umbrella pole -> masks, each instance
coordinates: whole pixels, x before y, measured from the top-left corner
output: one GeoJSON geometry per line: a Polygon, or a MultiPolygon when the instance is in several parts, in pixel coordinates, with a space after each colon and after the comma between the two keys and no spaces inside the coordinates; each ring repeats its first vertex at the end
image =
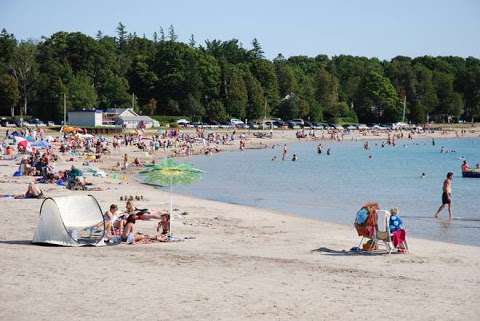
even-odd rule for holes
{"type": "Polygon", "coordinates": [[[173,218],[173,203],[172,186],[172,178],[170,178],[170,207],[169,216],[170,214],[169,221],[169,237],[170,239],[172,235],[171,230],[171,221],[173,218]]]}

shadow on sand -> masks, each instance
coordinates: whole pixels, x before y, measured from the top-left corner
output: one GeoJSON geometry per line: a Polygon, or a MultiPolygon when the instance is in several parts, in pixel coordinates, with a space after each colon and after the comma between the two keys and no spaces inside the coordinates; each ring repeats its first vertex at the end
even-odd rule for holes
{"type": "Polygon", "coordinates": [[[387,254],[387,252],[383,251],[374,251],[374,252],[359,250],[354,250],[356,251],[351,250],[347,251],[348,250],[335,250],[325,247],[319,247],[321,248],[311,250],[312,253],[317,252],[321,253],[325,255],[336,256],[382,256],[387,254]]]}
{"type": "Polygon", "coordinates": [[[31,240],[0,240],[0,244],[20,245],[33,245],[31,240]]]}
{"type": "Polygon", "coordinates": [[[32,243],[32,240],[0,240],[0,245],[4,244],[11,245],[25,245],[38,246],[55,247],[59,247],[59,245],[48,244],[44,243],[32,243]]]}

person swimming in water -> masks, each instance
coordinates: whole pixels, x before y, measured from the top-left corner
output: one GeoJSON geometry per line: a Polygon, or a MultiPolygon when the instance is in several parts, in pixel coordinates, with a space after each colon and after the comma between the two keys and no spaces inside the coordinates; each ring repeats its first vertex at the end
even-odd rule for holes
{"type": "Polygon", "coordinates": [[[295,154],[293,154],[292,161],[296,161],[297,159],[297,155],[295,154]]]}

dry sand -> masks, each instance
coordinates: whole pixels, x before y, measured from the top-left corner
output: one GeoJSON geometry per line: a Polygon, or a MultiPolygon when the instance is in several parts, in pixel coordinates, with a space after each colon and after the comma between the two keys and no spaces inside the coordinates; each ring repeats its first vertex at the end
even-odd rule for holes
{"type": "MultiPolygon", "coordinates": [[[[357,245],[359,240],[352,227],[275,213],[271,211],[174,195],[174,206],[179,208],[172,220],[172,230],[177,237],[193,237],[181,242],[73,248],[38,246],[30,243],[36,227],[41,200],[0,199],[2,210],[0,217],[0,320],[293,320],[478,320],[480,316],[480,248],[409,238],[410,254],[374,255],[369,256],[319,252],[320,248],[342,251],[357,245]]],[[[169,194],[137,183],[132,179],[122,185],[109,179],[95,181],[107,191],[91,192],[99,201],[104,211],[112,202],[124,206],[118,199],[124,195],[143,195],[145,199],[139,207],[167,209],[169,194]]],[[[30,178],[11,178],[15,165],[10,161],[0,161],[0,194],[23,193],[30,178]]],[[[52,185],[41,185],[50,197],[75,193],[52,185]]],[[[141,221],[136,224],[141,232],[153,234],[155,221],[141,221]]]]}

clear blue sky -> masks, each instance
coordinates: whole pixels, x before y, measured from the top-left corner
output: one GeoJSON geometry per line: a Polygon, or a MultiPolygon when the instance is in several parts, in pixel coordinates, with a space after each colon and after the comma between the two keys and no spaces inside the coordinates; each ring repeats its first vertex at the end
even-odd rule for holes
{"type": "Polygon", "coordinates": [[[480,0],[340,0],[336,1],[308,0],[244,0],[240,1],[214,0],[135,0],[0,0],[0,28],[5,28],[21,39],[38,39],[58,31],[79,31],[94,36],[99,29],[105,34],[113,35],[119,20],[126,25],[128,31],[149,37],[162,26],[166,30],[170,24],[174,25],[180,40],[187,41],[192,32],[199,43],[209,39],[227,40],[237,38],[248,48],[253,38],[259,39],[268,58],[272,58],[282,52],[285,56],[326,54],[331,55],[348,54],[389,59],[398,55],[416,56],[425,55],[451,55],[480,57],[480,0]]]}

